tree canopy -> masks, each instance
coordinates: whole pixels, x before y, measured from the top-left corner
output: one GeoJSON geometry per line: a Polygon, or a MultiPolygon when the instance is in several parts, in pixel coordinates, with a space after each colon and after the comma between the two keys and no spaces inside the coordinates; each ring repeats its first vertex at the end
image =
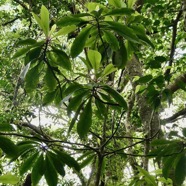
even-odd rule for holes
{"type": "Polygon", "coordinates": [[[33,186],[46,184],[50,186],[62,185],[103,186],[117,186],[121,185],[132,186],[151,185],[156,186],[160,185],[181,186],[184,182],[186,175],[186,128],[184,124],[184,118],[186,114],[185,102],[186,80],[186,57],[185,52],[186,44],[185,40],[186,32],[186,0],[101,0],[97,1],[75,0],[52,1],[48,0],[0,0],[0,15],[1,21],[0,28],[0,104],[0,184],[5,185],[14,185],[33,186]]]}

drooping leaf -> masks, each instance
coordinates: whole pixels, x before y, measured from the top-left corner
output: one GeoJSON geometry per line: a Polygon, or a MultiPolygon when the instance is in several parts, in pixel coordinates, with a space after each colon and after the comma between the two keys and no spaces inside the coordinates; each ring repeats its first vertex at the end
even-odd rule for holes
{"type": "Polygon", "coordinates": [[[105,30],[104,33],[104,37],[105,35],[106,42],[108,42],[108,43],[113,50],[118,50],[119,48],[119,43],[117,39],[114,34],[113,34],[110,32],[105,30]]]}
{"type": "Polygon", "coordinates": [[[40,74],[38,73],[40,73],[39,68],[39,64],[37,65],[28,71],[25,78],[25,87],[27,92],[30,93],[36,89],[39,82],[39,78],[40,74]]]}
{"type": "Polygon", "coordinates": [[[46,170],[44,174],[45,175],[45,179],[46,179],[48,185],[51,186],[57,186],[58,179],[56,170],[54,166],[52,160],[51,162],[51,158],[48,154],[47,152],[45,162],[46,168],[45,166],[46,170]]]}
{"type": "Polygon", "coordinates": [[[148,184],[153,186],[157,186],[156,182],[154,177],[149,174],[150,173],[140,167],[138,165],[137,169],[138,167],[139,172],[143,175],[145,180],[146,180],[148,184]]]}
{"type": "Polygon", "coordinates": [[[80,115],[80,118],[77,124],[77,131],[80,137],[80,138],[84,138],[87,134],[88,133],[92,123],[92,101],[90,98],[89,100],[83,111],[80,115]]]}
{"type": "Polygon", "coordinates": [[[112,58],[112,62],[114,65],[120,69],[126,68],[124,67],[126,66],[128,59],[128,55],[127,50],[124,43],[122,42],[124,41],[120,41],[119,43],[120,45],[120,49],[114,52],[112,58]]]}
{"type": "Polygon", "coordinates": [[[81,169],[85,167],[92,162],[95,156],[96,155],[91,155],[87,157],[86,158],[86,159],[82,161],[82,163],[80,165],[81,169]]]}
{"type": "Polygon", "coordinates": [[[110,11],[103,15],[106,16],[119,16],[126,15],[130,15],[135,12],[133,9],[129,8],[117,8],[119,9],[114,9],[110,11]]]}
{"type": "Polygon", "coordinates": [[[100,66],[101,58],[101,54],[97,51],[93,50],[89,50],[88,53],[88,57],[90,62],[92,66],[95,71],[96,72],[97,72],[100,66]]]}
{"type": "Polygon", "coordinates": [[[139,40],[135,33],[134,33],[132,29],[125,25],[121,23],[117,22],[109,21],[104,21],[108,24],[109,28],[116,32],[121,36],[125,37],[126,39],[131,41],[135,43],[139,43],[139,40]]]}
{"type": "Polygon", "coordinates": [[[57,150],[55,150],[56,153],[58,157],[63,163],[67,165],[71,168],[73,168],[77,171],[79,172],[80,171],[80,167],[76,160],[68,154],[64,152],[57,150]]]}
{"type": "Polygon", "coordinates": [[[115,68],[113,64],[108,64],[105,68],[102,74],[102,77],[106,76],[117,70],[117,68],[115,68]]]}
{"type": "Polygon", "coordinates": [[[166,157],[164,158],[162,171],[163,175],[166,179],[169,177],[169,174],[174,165],[174,162],[176,158],[175,155],[171,155],[173,156],[166,157]]]}
{"type": "Polygon", "coordinates": [[[75,39],[72,45],[71,50],[70,52],[72,57],[74,58],[76,57],[82,52],[86,42],[87,38],[88,38],[91,27],[88,26],[83,29],[81,31],[77,37],[75,39]]]}
{"type": "Polygon", "coordinates": [[[140,24],[136,25],[132,25],[131,28],[132,28],[134,33],[136,33],[136,34],[141,41],[146,44],[152,47],[153,49],[154,47],[153,43],[149,40],[149,39],[146,34],[144,26],[140,24]]]}
{"type": "Polygon", "coordinates": [[[77,110],[77,109],[81,103],[83,99],[85,99],[89,92],[90,91],[84,90],[82,91],[76,95],[71,99],[70,100],[69,104],[67,109],[70,111],[75,110],[73,111],[77,110]]]}
{"type": "Polygon", "coordinates": [[[45,82],[48,89],[49,89],[49,93],[50,92],[54,91],[57,85],[57,82],[55,76],[54,78],[54,74],[55,72],[53,70],[48,67],[47,68],[46,73],[44,79],[45,82]]]}
{"type": "Polygon", "coordinates": [[[178,162],[175,169],[175,180],[178,185],[184,184],[182,183],[184,182],[186,175],[186,156],[184,155],[183,155],[178,162]]]}
{"type": "Polygon", "coordinates": [[[38,155],[39,155],[39,152],[37,152],[33,154],[28,158],[27,158],[23,164],[21,166],[19,170],[20,171],[20,175],[22,175],[30,169],[36,160],[38,155]]]}
{"type": "Polygon", "coordinates": [[[37,186],[38,183],[43,175],[44,175],[45,169],[44,159],[43,154],[41,154],[34,164],[31,175],[31,178],[33,186],[37,186]]]}
{"type": "Polygon", "coordinates": [[[102,89],[106,91],[109,95],[115,99],[117,103],[125,109],[127,110],[128,107],[126,102],[123,97],[119,94],[120,93],[110,87],[106,85],[107,86],[103,86],[102,89]]]}
{"type": "Polygon", "coordinates": [[[53,48],[52,52],[54,53],[56,58],[55,62],[60,66],[67,70],[71,70],[71,63],[68,56],[64,51],[53,48]]]}
{"type": "Polygon", "coordinates": [[[85,103],[85,101],[83,101],[79,106],[76,111],[74,116],[71,121],[69,126],[68,133],[69,134],[74,126],[76,122],[81,110],[85,103]]]}
{"type": "Polygon", "coordinates": [[[44,95],[43,100],[43,105],[45,106],[51,103],[55,98],[56,94],[56,90],[55,90],[51,92],[48,92],[44,95]]]}
{"type": "Polygon", "coordinates": [[[8,174],[2,175],[0,177],[0,183],[7,184],[15,185],[16,184],[19,182],[19,178],[16,176],[9,173],[8,174]]]}
{"type": "Polygon", "coordinates": [[[107,112],[105,111],[107,110],[104,104],[104,102],[103,104],[100,100],[96,99],[95,98],[95,102],[98,112],[98,114],[101,116],[105,116],[107,112]]]}
{"type": "Polygon", "coordinates": [[[60,160],[62,159],[58,159],[60,158],[55,154],[49,151],[48,150],[47,155],[50,156],[50,160],[54,166],[56,170],[62,177],[65,176],[64,163],[60,160]]]}
{"type": "Polygon", "coordinates": [[[172,141],[164,139],[156,139],[152,141],[151,145],[156,146],[167,145],[172,143],[172,141]]]}
{"type": "Polygon", "coordinates": [[[0,147],[3,151],[8,157],[12,158],[16,156],[17,156],[18,152],[18,147],[9,139],[2,136],[0,136],[0,147]]]}

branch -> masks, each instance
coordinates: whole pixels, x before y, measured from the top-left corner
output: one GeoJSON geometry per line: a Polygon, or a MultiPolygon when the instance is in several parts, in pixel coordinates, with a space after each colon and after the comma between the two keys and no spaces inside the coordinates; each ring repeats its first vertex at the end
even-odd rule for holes
{"type": "Polygon", "coordinates": [[[186,114],[186,108],[183,109],[174,114],[170,117],[166,118],[160,121],[165,124],[167,123],[171,123],[176,121],[180,119],[181,119],[180,116],[184,117],[186,114]]]}
{"type": "MultiPolygon", "coordinates": [[[[170,54],[169,58],[170,56],[169,62],[169,66],[171,67],[174,59],[174,57],[176,46],[177,29],[177,26],[180,18],[183,12],[182,8],[178,13],[176,19],[173,21],[172,36],[171,49],[170,54]]],[[[170,74],[171,68],[169,68],[168,68],[165,73],[166,76],[168,77],[170,74]]]]}
{"type": "Polygon", "coordinates": [[[2,24],[2,26],[5,26],[14,22],[20,18],[22,17],[18,16],[13,19],[2,24]]]}
{"type": "Polygon", "coordinates": [[[29,10],[28,7],[24,4],[25,3],[20,1],[20,0],[13,0],[25,9],[28,10],[29,10]]]}
{"type": "Polygon", "coordinates": [[[181,75],[175,79],[173,83],[167,86],[167,88],[171,94],[172,94],[181,88],[181,86],[180,85],[184,83],[186,84],[186,73],[185,73],[181,75]]]}
{"type": "Polygon", "coordinates": [[[139,144],[143,143],[147,141],[150,141],[156,137],[160,131],[159,129],[153,136],[148,138],[144,138],[141,140],[132,144],[122,148],[109,152],[107,152],[103,155],[105,156],[112,155],[110,154],[115,154],[122,151],[135,146],[139,144]]]}

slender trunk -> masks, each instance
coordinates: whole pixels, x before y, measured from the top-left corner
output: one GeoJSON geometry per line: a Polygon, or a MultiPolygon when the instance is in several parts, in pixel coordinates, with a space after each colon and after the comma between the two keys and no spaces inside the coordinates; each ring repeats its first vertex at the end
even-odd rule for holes
{"type": "Polygon", "coordinates": [[[102,171],[103,161],[104,157],[100,154],[99,153],[98,158],[97,172],[96,175],[95,186],[99,186],[100,181],[101,179],[102,171]]]}

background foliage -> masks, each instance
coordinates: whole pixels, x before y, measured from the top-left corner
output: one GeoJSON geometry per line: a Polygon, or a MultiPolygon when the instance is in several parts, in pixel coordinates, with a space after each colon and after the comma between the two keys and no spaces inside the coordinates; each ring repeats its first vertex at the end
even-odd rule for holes
{"type": "Polygon", "coordinates": [[[0,168],[0,183],[7,185],[21,185],[25,186],[46,184],[50,186],[63,185],[107,185],[111,186],[128,185],[134,186],[143,185],[173,185],[178,186],[183,184],[186,176],[186,151],[185,147],[186,129],[183,123],[186,112],[184,99],[186,78],[185,69],[185,33],[186,27],[185,10],[186,4],[185,0],[170,1],[160,0],[144,0],[74,1],[16,0],[12,1],[4,0],[0,2],[1,31],[0,56],[0,68],[1,72],[0,81],[0,148],[1,161],[0,168]],[[169,115],[165,116],[168,110],[169,115]]]}

